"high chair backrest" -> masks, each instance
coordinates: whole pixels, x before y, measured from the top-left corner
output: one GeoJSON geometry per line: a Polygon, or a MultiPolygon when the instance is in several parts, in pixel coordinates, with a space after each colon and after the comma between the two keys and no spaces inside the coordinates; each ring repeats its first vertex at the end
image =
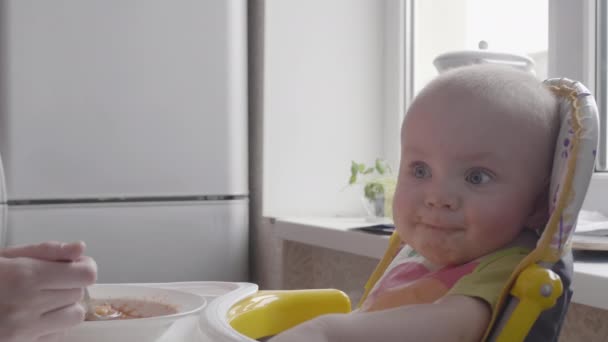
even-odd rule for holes
{"type": "MultiPolygon", "coordinates": [[[[511,286],[524,269],[536,264],[556,272],[561,280],[564,291],[552,308],[542,313],[534,326],[528,331],[520,331],[519,335],[531,341],[546,341],[557,340],[572,292],[570,285],[572,269],[571,238],[595,167],[598,139],[598,115],[596,103],[588,89],[578,82],[562,78],[555,78],[543,82],[558,96],[559,104],[560,130],[556,145],[550,186],[549,207],[550,218],[534,250],[522,261],[513,274],[510,281],[502,295],[503,310],[496,310],[502,315],[492,334],[492,340],[504,333],[503,329],[518,329],[508,326],[510,314],[519,303],[520,299],[509,296],[511,286]]],[[[521,279],[517,281],[521,283],[528,280],[521,279]]],[[[520,339],[512,335],[511,339],[520,339]]]]}
{"type": "MultiPolygon", "coordinates": [[[[594,169],[598,138],[598,117],[596,104],[589,91],[580,83],[563,78],[546,80],[545,85],[558,97],[559,105],[560,130],[556,144],[550,187],[549,219],[534,250],[517,266],[503,290],[485,337],[494,340],[515,341],[524,339],[530,332],[536,336],[544,336],[543,341],[556,338],[571,295],[570,284],[572,269],[570,245],[572,234],[594,169]],[[526,305],[539,306],[533,303],[556,294],[556,287],[565,287],[565,291],[559,293],[555,302],[551,302],[552,309],[545,311],[538,322],[538,330],[533,326],[540,311],[534,315],[526,305]],[[530,281],[538,282],[539,298],[527,299],[523,300],[513,296],[513,289],[531,288],[530,281]],[[511,321],[515,308],[521,303],[531,322],[511,321]],[[548,279],[538,278],[537,269],[530,273],[533,279],[528,279],[528,274],[520,276],[524,270],[531,270],[537,265],[548,270],[553,269],[553,273],[539,273],[548,279]],[[555,277],[562,277],[559,285],[552,283],[555,277]]],[[[395,231],[389,241],[389,246],[383,258],[367,282],[364,295],[360,303],[364,301],[370,290],[383,274],[401,246],[401,240],[395,231]]],[[[521,305],[516,313],[521,315],[521,305]]]]}

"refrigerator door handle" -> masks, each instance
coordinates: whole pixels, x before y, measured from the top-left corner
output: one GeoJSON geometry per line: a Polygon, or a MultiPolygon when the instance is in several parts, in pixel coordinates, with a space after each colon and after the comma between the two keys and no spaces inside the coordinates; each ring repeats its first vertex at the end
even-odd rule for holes
{"type": "Polygon", "coordinates": [[[5,177],[3,165],[1,155],[0,158],[0,248],[5,247],[7,239],[6,240],[7,228],[7,211],[8,206],[7,201],[7,195],[5,177]]]}

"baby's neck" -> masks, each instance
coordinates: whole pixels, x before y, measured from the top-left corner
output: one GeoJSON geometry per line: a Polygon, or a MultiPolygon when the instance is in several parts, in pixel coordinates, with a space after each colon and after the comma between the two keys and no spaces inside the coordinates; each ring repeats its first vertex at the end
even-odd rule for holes
{"type": "Polygon", "coordinates": [[[534,231],[530,229],[524,228],[520,234],[511,242],[505,246],[505,248],[516,247],[522,247],[527,248],[534,249],[539,238],[538,234],[534,231]]]}

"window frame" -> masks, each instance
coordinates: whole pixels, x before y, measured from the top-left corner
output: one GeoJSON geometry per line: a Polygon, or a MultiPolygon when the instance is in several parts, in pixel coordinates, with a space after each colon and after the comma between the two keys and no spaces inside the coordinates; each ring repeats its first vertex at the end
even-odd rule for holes
{"type": "Polygon", "coordinates": [[[413,27],[414,0],[387,0],[385,11],[386,19],[385,36],[387,40],[385,46],[385,92],[393,96],[386,98],[384,118],[384,154],[390,165],[398,169],[400,157],[400,148],[401,124],[404,118],[406,109],[412,101],[414,87],[413,68],[413,27]],[[390,101],[396,99],[397,103],[390,104],[390,101]]]}
{"type": "Polygon", "coordinates": [[[595,60],[594,62],[595,70],[594,74],[595,78],[595,88],[596,100],[600,116],[600,132],[598,162],[598,171],[608,171],[608,105],[608,89],[607,85],[608,77],[608,70],[607,63],[601,64],[601,60],[608,62],[608,6],[605,1],[600,0],[596,0],[595,5],[595,16],[596,22],[594,23],[595,31],[595,60]]]}
{"type": "Polygon", "coordinates": [[[583,0],[579,1],[559,0],[549,0],[549,53],[548,58],[549,64],[548,77],[565,77],[581,81],[594,95],[598,106],[599,116],[599,145],[596,172],[593,174],[583,208],[587,210],[596,210],[608,216],[608,201],[605,197],[608,192],[607,145],[608,126],[607,121],[607,105],[606,70],[598,67],[599,61],[605,60],[607,44],[606,26],[608,18],[606,14],[606,5],[603,0],[583,0]],[[604,36],[599,33],[598,23],[602,23],[604,36]]]}

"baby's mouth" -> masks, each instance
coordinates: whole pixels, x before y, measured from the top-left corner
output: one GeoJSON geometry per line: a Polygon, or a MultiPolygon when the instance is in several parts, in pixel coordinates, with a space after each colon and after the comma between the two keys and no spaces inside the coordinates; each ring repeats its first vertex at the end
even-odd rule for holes
{"type": "Polygon", "coordinates": [[[445,224],[432,224],[423,222],[419,222],[419,224],[428,229],[437,231],[448,232],[463,230],[463,228],[451,225],[445,224]]]}

